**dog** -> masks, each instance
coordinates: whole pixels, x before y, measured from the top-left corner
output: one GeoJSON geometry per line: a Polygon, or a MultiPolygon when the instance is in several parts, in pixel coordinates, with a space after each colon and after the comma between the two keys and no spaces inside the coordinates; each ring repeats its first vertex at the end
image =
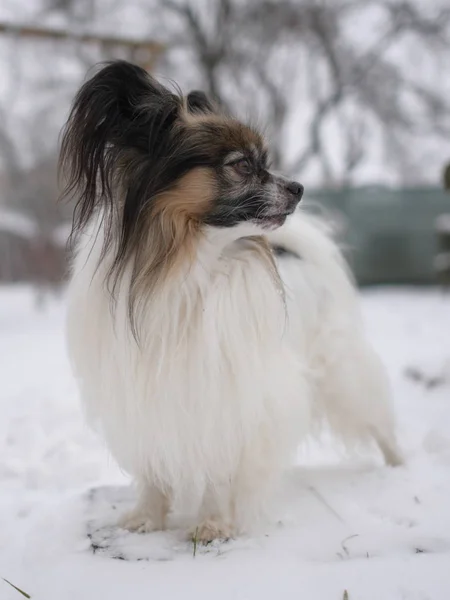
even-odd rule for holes
{"type": "Polygon", "coordinates": [[[326,425],[346,444],[376,443],[390,466],[401,463],[384,369],[365,337],[355,287],[345,261],[326,226],[298,208],[304,186],[270,171],[267,145],[257,130],[228,115],[202,92],[194,91],[185,96],[167,89],[144,70],[123,60],[104,65],[78,92],[63,134],[60,165],[67,178],[65,194],[76,198],[72,233],[76,246],[69,296],[67,329],[69,355],[89,422],[100,431],[117,462],[137,483],[138,499],[135,509],[121,519],[120,527],[141,532],[164,529],[169,510],[178,502],[197,502],[195,528],[199,542],[232,537],[249,531],[266,513],[267,504],[284,468],[290,464],[300,443],[326,425]]]}

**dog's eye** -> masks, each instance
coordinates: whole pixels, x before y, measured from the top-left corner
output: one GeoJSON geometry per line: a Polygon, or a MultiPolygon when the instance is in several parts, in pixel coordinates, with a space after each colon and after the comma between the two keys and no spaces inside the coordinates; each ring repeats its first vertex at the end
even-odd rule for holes
{"type": "Polygon", "coordinates": [[[252,172],[252,167],[250,163],[247,159],[240,159],[232,164],[233,168],[241,175],[250,175],[252,172]]]}

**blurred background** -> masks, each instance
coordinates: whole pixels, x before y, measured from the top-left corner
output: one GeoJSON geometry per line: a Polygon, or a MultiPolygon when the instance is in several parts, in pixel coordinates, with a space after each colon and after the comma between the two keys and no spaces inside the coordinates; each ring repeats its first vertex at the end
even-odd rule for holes
{"type": "MultiPolygon", "coordinates": [[[[450,0],[0,0],[0,598],[14,600],[18,593],[1,580],[3,576],[36,598],[72,598],[129,597],[137,585],[142,597],[164,580],[161,597],[179,597],[186,589],[202,599],[205,579],[194,569],[192,587],[186,569],[176,571],[168,556],[141,562],[128,581],[119,560],[107,571],[96,566],[95,547],[86,537],[84,489],[92,500],[99,486],[129,482],[85,423],[64,342],[65,304],[71,205],[58,203],[57,164],[59,135],[76,91],[98,62],[121,57],[137,63],[168,84],[174,81],[184,91],[203,88],[236,115],[258,123],[268,136],[275,166],[305,185],[304,207],[330,217],[358,280],[364,321],[370,340],[387,367],[406,467],[392,473],[373,469],[375,463],[350,457],[346,463],[335,445],[301,455],[306,467],[295,488],[295,511],[284,529],[264,541],[280,559],[274,586],[265,587],[266,562],[249,569],[249,585],[233,578],[233,561],[228,571],[220,571],[221,594],[259,598],[292,581],[293,571],[301,577],[291,588],[309,598],[342,598],[345,587],[350,598],[429,598],[446,600],[450,597],[448,579],[450,480],[450,301],[446,289],[450,281],[450,0]],[[331,516],[331,509],[343,525],[341,538],[335,526],[316,529],[316,515],[331,516]],[[311,510],[304,509],[309,489],[321,492],[309,497],[311,510]],[[337,465],[335,470],[313,470],[316,465],[337,465]],[[311,587],[305,591],[305,573],[311,573],[311,587]],[[314,537],[304,537],[307,526],[314,527],[314,537]],[[292,542],[284,535],[293,526],[292,542]],[[345,558],[329,569],[336,556],[345,558]],[[322,559],[324,570],[315,569],[322,559]]],[[[163,541],[154,558],[167,551],[163,541]]]]}
{"type": "Polygon", "coordinates": [[[334,218],[360,285],[390,283],[427,284],[450,279],[449,230],[450,195],[444,190],[450,179],[444,171],[450,160],[450,4],[442,0],[2,0],[0,7],[0,283],[32,282],[41,303],[47,290],[57,291],[66,276],[66,242],[70,227],[71,207],[59,204],[56,171],[59,134],[75,92],[96,62],[121,57],[138,63],[165,81],[174,80],[184,90],[203,88],[234,113],[259,123],[270,139],[275,166],[304,183],[310,203],[334,218]]]}

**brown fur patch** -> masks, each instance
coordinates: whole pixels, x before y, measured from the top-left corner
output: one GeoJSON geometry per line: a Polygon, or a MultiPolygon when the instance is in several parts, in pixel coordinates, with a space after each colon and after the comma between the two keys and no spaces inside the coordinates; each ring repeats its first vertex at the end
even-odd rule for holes
{"type": "Polygon", "coordinates": [[[224,115],[208,114],[192,114],[186,111],[182,115],[182,122],[190,128],[191,135],[196,136],[200,141],[206,133],[209,134],[208,144],[210,145],[212,155],[219,147],[223,152],[223,148],[227,148],[229,151],[238,150],[249,150],[253,146],[262,150],[266,145],[263,136],[256,130],[249,126],[244,124],[233,118],[224,115]]]}
{"type": "Polygon", "coordinates": [[[172,220],[198,219],[202,217],[209,208],[214,198],[216,191],[216,187],[214,171],[210,168],[202,167],[198,167],[193,169],[181,178],[171,190],[161,193],[154,201],[151,206],[151,218],[156,218],[162,215],[169,215],[172,220]]]}
{"type": "Polygon", "coordinates": [[[130,317],[133,318],[137,305],[137,299],[148,298],[157,285],[161,284],[186,264],[195,260],[195,252],[201,232],[201,218],[208,209],[214,198],[215,190],[214,172],[208,168],[198,167],[189,172],[179,180],[174,188],[160,194],[149,206],[147,214],[142,216],[145,226],[141,227],[142,235],[136,247],[130,290],[130,317]]]}

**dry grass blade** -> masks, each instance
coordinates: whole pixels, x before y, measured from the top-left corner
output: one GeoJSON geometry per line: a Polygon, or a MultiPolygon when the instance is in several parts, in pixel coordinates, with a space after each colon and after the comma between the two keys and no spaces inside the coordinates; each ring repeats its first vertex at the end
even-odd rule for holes
{"type": "Polygon", "coordinates": [[[193,544],[193,556],[195,559],[196,555],[197,548],[198,542],[198,527],[196,527],[192,540],[193,544]]]}
{"type": "Polygon", "coordinates": [[[16,586],[6,579],[5,578],[1,578],[14,589],[21,594],[26,598],[30,599],[31,597],[31,596],[16,586]]]}

